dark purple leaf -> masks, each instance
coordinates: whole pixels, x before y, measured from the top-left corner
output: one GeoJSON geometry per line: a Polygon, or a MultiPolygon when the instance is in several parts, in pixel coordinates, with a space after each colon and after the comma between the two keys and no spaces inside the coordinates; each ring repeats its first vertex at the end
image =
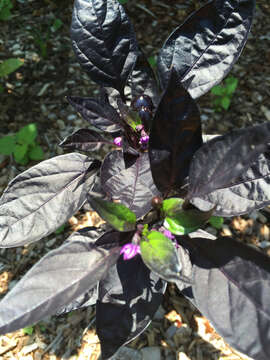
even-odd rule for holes
{"type": "Polygon", "coordinates": [[[193,155],[202,143],[200,116],[197,106],[185,89],[178,83],[177,75],[174,69],[172,69],[170,79],[166,90],[162,97],[154,117],[149,142],[149,154],[153,178],[158,189],[163,193],[175,187],[180,187],[188,173],[189,169],[189,165],[193,155]]]}
{"type": "Polygon", "coordinates": [[[96,313],[97,318],[96,322],[97,326],[97,333],[101,342],[102,358],[107,360],[117,351],[119,347],[131,341],[146,329],[150,323],[162,300],[162,295],[165,291],[166,287],[166,282],[160,279],[146,267],[139,255],[125,262],[121,256],[116,265],[111,268],[107,277],[99,283],[99,301],[97,302],[96,313]]]}
{"type": "Polygon", "coordinates": [[[190,239],[191,245],[194,249],[191,256],[194,263],[193,268],[193,291],[196,304],[203,315],[207,317],[224,340],[239,351],[256,360],[268,360],[270,356],[270,328],[269,324],[270,316],[270,262],[269,257],[250,247],[223,236],[215,241],[204,239],[190,239]]]}
{"type": "Polygon", "coordinates": [[[154,105],[157,106],[159,98],[158,88],[156,80],[155,75],[144,54],[140,51],[138,56],[134,67],[128,79],[128,84],[131,89],[131,95],[132,99],[133,99],[143,94],[147,95],[151,98],[154,105]]]}
{"type": "Polygon", "coordinates": [[[197,98],[205,93],[212,87],[218,83],[225,77],[239,57],[246,42],[251,25],[255,4],[254,0],[218,0],[211,1],[193,14],[168,37],[160,53],[158,60],[158,70],[162,85],[165,89],[169,76],[169,72],[172,66],[176,69],[182,84],[189,92],[193,98],[197,98]]]}
{"type": "MultiPolygon", "coordinates": [[[[224,187],[229,188],[238,183],[238,178],[243,175],[247,180],[251,175],[251,179],[255,179],[257,175],[261,178],[268,173],[268,166],[262,166],[262,168],[254,177],[253,170],[249,171],[250,175],[248,175],[248,170],[253,162],[257,160],[259,155],[267,150],[267,143],[270,142],[270,123],[264,123],[264,124],[251,127],[244,129],[238,130],[220,137],[216,137],[205,144],[196,152],[190,166],[188,198],[195,204],[194,198],[200,198],[224,187]],[[259,173],[263,170],[263,176],[259,173]]],[[[244,184],[239,192],[246,197],[247,191],[244,184]]],[[[223,199],[224,207],[226,207],[226,199],[223,199]]],[[[227,202],[231,203],[229,196],[227,202]]],[[[253,197],[257,200],[256,197],[256,192],[253,197]]],[[[259,168],[256,164],[254,168],[259,168]]]]}
{"type": "Polygon", "coordinates": [[[227,187],[216,190],[199,198],[193,198],[192,203],[197,207],[201,209],[208,209],[216,205],[216,209],[214,213],[219,216],[234,216],[241,215],[266,206],[270,205],[270,156],[269,145],[268,150],[265,154],[260,154],[258,157],[246,171],[227,187]]]}
{"type": "Polygon", "coordinates": [[[65,314],[75,310],[82,309],[92,305],[95,305],[98,297],[97,288],[97,286],[95,286],[78,297],[73,301],[67,305],[63,307],[59,308],[55,314],[57,316],[65,314]]]}
{"type": "Polygon", "coordinates": [[[123,156],[123,152],[119,149],[108,154],[104,159],[101,170],[101,181],[102,187],[108,196],[115,200],[120,200],[120,202],[126,206],[136,214],[137,218],[144,216],[151,208],[151,199],[155,196],[160,195],[154,184],[152,178],[149,161],[147,153],[143,153],[138,157],[133,157],[134,161],[128,166],[126,166],[123,156]]]}
{"type": "Polygon", "coordinates": [[[79,210],[85,201],[87,193],[90,191],[94,183],[96,173],[100,166],[100,162],[96,160],[93,161],[84,155],[77,153],[72,153],[64,155],[58,156],[42,162],[22,173],[12,180],[3,194],[0,200],[0,247],[11,247],[20,246],[37,240],[53,232],[79,210]]]}
{"type": "Polygon", "coordinates": [[[75,149],[83,151],[94,151],[99,149],[101,144],[106,144],[115,145],[111,142],[100,135],[100,134],[93,130],[87,129],[79,129],[72,134],[66,137],[59,145],[59,146],[70,149],[75,149]]]}
{"type": "Polygon", "coordinates": [[[69,102],[82,116],[86,120],[92,125],[101,130],[107,132],[112,133],[121,130],[121,120],[117,112],[108,102],[107,98],[104,98],[103,101],[90,98],[86,98],[71,96],[67,97],[69,102]]]}
{"type": "MultiPolygon", "coordinates": [[[[94,287],[98,282],[105,277],[110,267],[116,263],[120,253],[120,247],[116,245],[109,249],[99,246],[93,240],[91,234],[89,239],[87,233],[83,235],[75,233],[70,240],[59,248],[50,252],[35,265],[4,298],[1,302],[0,311],[0,333],[3,334],[14,331],[36,322],[45,317],[56,313],[67,306],[87,291],[94,287]]],[[[101,240],[106,234],[101,236],[101,240]]]]}
{"type": "Polygon", "coordinates": [[[73,48],[80,63],[83,67],[90,75],[93,81],[101,85],[116,88],[122,96],[124,88],[128,76],[132,69],[136,59],[137,49],[137,44],[132,26],[123,8],[117,0],[75,0],[72,19],[71,30],[71,36],[73,48]]]}

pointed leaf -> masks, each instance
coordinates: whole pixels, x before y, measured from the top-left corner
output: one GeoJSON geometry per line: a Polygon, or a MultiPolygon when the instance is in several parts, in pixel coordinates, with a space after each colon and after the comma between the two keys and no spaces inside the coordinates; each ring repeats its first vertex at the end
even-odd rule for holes
{"type": "Polygon", "coordinates": [[[180,211],[181,209],[182,211],[182,206],[184,202],[184,200],[180,198],[171,198],[163,200],[162,205],[162,209],[165,215],[168,216],[173,216],[175,213],[180,211]]]}
{"type": "Polygon", "coordinates": [[[111,133],[121,130],[120,122],[121,122],[120,118],[116,110],[107,102],[101,101],[91,98],[86,98],[70,96],[66,98],[72,106],[81,114],[83,118],[89,122],[90,124],[103,131],[111,133]]]}
{"type": "Polygon", "coordinates": [[[17,58],[10,58],[8,59],[3,61],[0,65],[0,78],[6,76],[15,71],[20,67],[22,66],[24,62],[21,60],[17,58]]]}
{"type": "Polygon", "coordinates": [[[130,231],[135,229],[136,221],[136,215],[132,211],[122,204],[103,200],[103,199],[94,196],[91,193],[88,197],[89,202],[95,211],[106,221],[117,230],[125,232],[130,231]]]}
{"type": "Polygon", "coordinates": [[[181,210],[175,213],[171,216],[167,216],[164,222],[164,226],[174,234],[178,235],[182,235],[187,234],[196,230],[204,224],[211,216],[214,210],[214,208],[209,211],[205,212],[195,209],[185,210],[181,210]]]}
{"type": "Polygon", "coordinates": [[[185,89],[178,85],[177,74],[173,68],[167,88],[163,95],[155,114],[149,140],[149,156],[153,178],[157,187],[161,192],[165,192],[176,186],[180,187],[184,179],[188,174],[190,162],[194,153],[202,144],[201,125],[199,111],[195,103],[185,89]]]}
{"type": "Polygon", "coordinates": [[[0,333],[3,334],[14,331],[38,321],[46,316],[55,314],[59,308],[67,306],[71,302],[87,290],[95,286],[97,282],[105,277],[109,269],[118,259],[120,252],[120,247],[114,247],[109,250],[99,247],[84,240],[80,241],[76,233],[76,240],[68,242],[57,249],[50,252],[35,265],[5,297],[1,302],[0,311],[0,333]]]}
{"type": "Polygon", "coordinates": [[[95,175],[99,167],[99,161],[89,159],[85,156],[77,153],[72,153],[64,155],[58,156],[40,163],[17,176],[10,183],[0,199],[0,247],[9,247],[20,246],[37,240],[55,231],[59,226],[67,221],[74,213],[80,209],[86,199],[86,195],[93,186],[95,175]]]}
{"type": "Polygon", "coordinates": [[[144,262],[152,271],[156,273],[165,280],[170,281],[178,281],[180,273],[182,267],[180,263],[174,243],[171,240],[161,233],[157,231],[148,232],[150,233],[142,238],[140,243],[141,255],[144,262]]]}
{"type": "Polygon", "coordinates": [[[87,129],[79,129],[72,134],[66,137],[59,145],[60,146],[65,148],[81,150],[82,151],[94,151],[99,149],[101,144],[109,144],[113,145],[113,142],[111,142],[100,135],[100,134],[93,130],[87,129]]]}
{"type": "Polygon", "coordinates": [[[158,88],[156,80],[155,75],[144,54],[141,51],[137,57],[136,62],[127,82],[131,88],[131,95],[132,99],[139,96],[143,94],[147,95],[151,98],[154,105],[157,106],[159,98],[158,88]]]}
{"type": "Polygon", "coordinates": [[[72,19],[71,30],[71,38],[74,51],[80,63],[83,67],[90,75],[92,80],[103,86],[113,87],[123,94],[123,90],[128,76],[131,71],[136,58],[137,46],[134,31],[124,10],[117,0],[75,0],[72,19]]]}
{"type": "Polygon", "coordinates": [[[221,229],[224,222],[224,221],[223,217],[217,216],[211,216],[209,220],[209,224],[212,226],[217,229],[221,229]]]}
{"type": "Polygon", "coordinates": [[[262,153],[266,151],[268,142],[270,142],[270,123],[263,124],[235,131],[226,135],[217,137],[204,144],[195,154],[191,163],[189,176],[190,182],[188,198],[200,197],[222,188],[231,186],[241,174],[243,174],[258,157],[262,153]]]}
{"type": "Polygon", "coordinates": [[[270,348],[269,344],[270,332],[269,322],[270,316],[270,303],[269,299],[270,283],[270,258],[250,247],[223,236],[216,241],[204,239],[190,239],[191,245],[196,249],[193,253],[193,276],[194,282],[193,291],[197,307],[211,322],[217,331],[229,345],[252,358],[258,360],[268,360],[270,355],[270,348]]]}
{"type": "Polygon", "coordinates": [[[126,166],[123,155],[123,153],[120,149],[119,151],[113,151],[106,156],[103,162],[101,170],[101,182],[103,190],[115,200],[120,200],[120,202],[126,206],[136,214],[137,218],[141,217],[151,210],[151,201],[154,196],[160,195],[153,182],[150,167],[148,155],[147,153],[143,153],[138,157],[133,157],[134,161],[126,166]]]}
{"type": "Polygon", "coordinates": [[[99,285],[99,300],[96,307],[96,315],[97,333],[101,342],[102,358],[107,360],[117,351],[119,347],[130,342],[146,329],[150,323],[162,300],[162,295],[165,291],[166,287],[166,282],[162,280],[145,266],[140,256],[137,256],[125,262],[121,256],[116,265],[111,268],[106,279],[102,280],[99,285]]]}
{"type": "Polygon", "coordinates": [[[182,84],[189,92],[193,98],[197,98],[205,93],[225,77],[239,57],[246,42],[251,25],[255,4],[255,0],[243,0],[239,1],[233,0],[212,0],[192,15],[169,36],[164,45],[158,58],[158,70],[164,89],[169,77],[169,72],[172,66],[176,69],[182,84]]]}
{"type": "Polygon", "coordinates": [[[13,135],[7,135],[9,136],[5,136],[0,139],[0,153],[4,155],[11,155],[15,148],[16,141],[15,140],[15,136],[13,135]]]}
{"type": "Polygon", "coordinates": [[[216,205],[215,215],[224,216],[235,216],[244,214],[264,207],[270,205],[270,197],[269,193],[270,179],[270,149],[269,145],[266,153],[260,154],[256,160],[252,164],[243,174],[236,179],[227,187],[216,190],[201,197],[196,197],[191,200],[193,204],[200,209],[206,211],[216,205]]]}
{"type": "Polygon", "coordinates": [[[32,124],[29,124],[20,129],[16,135],[16,139],[18,143],[23,144],[32,144],[36,138],[37,136],[37,128],[35,123],[30,123],[32,124]]]}
{"type": "Polygon", "coordinates": [[[29,147],[28,155],[30,159],[35,161],[39,161],[44,159],[44,154],[43,150],[40,145],[34,145],[29,147]]]}

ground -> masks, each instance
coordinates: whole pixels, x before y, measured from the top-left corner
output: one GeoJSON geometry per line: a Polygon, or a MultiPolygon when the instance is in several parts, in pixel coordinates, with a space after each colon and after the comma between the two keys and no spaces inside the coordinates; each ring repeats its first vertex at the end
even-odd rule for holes
{"type": "MultiPolygon", "coordinates": [[[[76,129],[87,125],[71,107],[65,99],[67,95],[95,96],[98,92],[97,87],[81,69],[72,51],[69,33],[72,5],[72,1],[63,0],[56,2],[49,0],[39,0],[31,1],[17,0],[12,11],[12,20],[0,23],[0,61],[14,56],[24,60],[24,65],[18,71],[1,81],[4,91],[0,96],[0,137],[16,132],[23,126],[29,123],[36,123],[38,130],[38,140],[45,152],[45,159],[63,153],[57,145],[59,141],[76,129]],[[62,21],[61,27],[55,31],[52,26],[57,18],[62,21]]],[[[162,306],[159,310],[152,324],[143,334],[128,345],[129,353],[121,354],[122,358],[146,359],[209,360],[231,360],[246,359],[225,344],[206,319],[184,299],[172,283],[167,289],[162,306]]],[[[210,134],[222,134],[230,130],[270,120],[270,47],[270,6],[268,0],[260,0],[258,4],[252,30],[245,48],[239,60],[230,73],[240,81],[228,111],[217,112],[213,104],[213,96],[207,94],[200,99],[203,127],[204,132],[210,134]]],[[[22,330],[0,337],[0,360],[65,359],[79,360],[98,359],[100,351],[98,339],[95,333],[95,307],[80,310],[67,315],[46,319],[28,330],[29,334],[22,330]]],[[[146,0],[129,0],[126,5],[130,17],[135,27],[138,40],[148,57],[156,55],[163,42],[172,30],[183,21],[186,16],[207,1],[183,0],[176,1],[146,0]]],[[[69,224],[61,234],[53,234],[39,242],[16,249],[0,249],[0,293],[2,297],[46,252],[59,246],[70,233],[79,226],[98,222],[95,214],[91,212],[85,214],[81,212],[71,219],[69,224]]],[[[226,220],[219,234],[225,236],[232,235],[235,239],[260,247],[267,255],[270,250],[270,209],[267,208],[249,215],[226,220]]],[[[0,195],[11,178],[35,163],[30,163],[25,166],[18,165],[11,158],[0,155],[0,195]]],[[[212,228],[207,228],[211,232],[217,232],[212,228]]]]}

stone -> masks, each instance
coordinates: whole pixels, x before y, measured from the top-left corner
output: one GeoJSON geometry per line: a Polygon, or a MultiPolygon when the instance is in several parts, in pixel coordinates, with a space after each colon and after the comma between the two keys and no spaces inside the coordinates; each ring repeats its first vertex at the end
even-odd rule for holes
{"type": "MultiPolygon", "coordinates": [[[[117,352],[111,359],[112,360],[143,360],[141,352],[137,350],[131,348],[125,347],[121,347],[117,352]]],[[[154,360],[156,359],[152,359],[150,360],[154,360]]]]}
{"type": "Polygon", "coordinates": [[[143,360],[161,360],[161,351],[159,347],[155,346],[150,346],[152,347],[146,347],[141,349],[142,359],[143,360]]]}

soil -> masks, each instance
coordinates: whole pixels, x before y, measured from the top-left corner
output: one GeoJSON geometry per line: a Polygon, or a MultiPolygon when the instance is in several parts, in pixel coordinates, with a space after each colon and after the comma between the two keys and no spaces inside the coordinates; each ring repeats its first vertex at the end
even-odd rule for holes
{"type": "MultiPolygon", "coordinates": [[[[13,57],[24,59],[24,65],[15,72],[0,81],[5,90],[0,96],[0,137],[17,132],[23,126],[30,123],[36,123],[38,130],[38,140],[44,151],[46,159],[64,153],[58,146],[59,141],[76,129],[87,125],[68,103],[65,97],[69,95],[95,96],[99,93],[97,87],[80,67],[72,51],[69,31],[72,9],[72,1],[62,0],[55,2],[51,0],[13,0],[12,19],[0,23],[0,61],[13,57]],[[57,18],[61,20],[61,27],[55,31],[52,26],[57,18]]],[[[234,129],[270,121],[270,47],[270,7],[269,0],[260,0],[258,4],[252,30],[245,48],[239,60],[233,68],[230,74],[238,79],[238,85],[228,111],[217,111],[213,105],[214,97],[209,93],[199,99],[204,134],[222,134],[234,129]]],[[[150,353],[153,360],[163,359],[192,360],[235,360],[247,358],[229,347],[214,330],[211,325],[178,291],[174,285],[170,284],[165,294],[163,303],[151,326],[128,346],[128,355],[121,354],[118,358],[148,359],[150,353]]],[[[42,359],[51,360],[70,359],[75,360],[98,359],[101,350],[95,331],[95,306],[87,309],[75,311],[69,315],[55,316],[45,319],[31,328],[17,331],[0,337],[0,360],[37,360],[42,359]]],[[[191,0],[182,1],[142,0],[129,0],[125,6],[137,33],[137,38],[148,57],[155,56],[170,32],[184,20],[186,16],[207,2],[191,0]]],[[[99,220],[94,212],[80,213],[71,219],[63,232],[48,237],[28,246],[10,249],[0,249],[0,296],[4,296],[33,265],[49,251],[61,245],[71,232],[80,226],[97,224],[99,220]]],[[[260,248],[266,254],[270,253],[270,209],[267,208],[245,216],[226,219],[222,229],[218,231],[209,227],[207,231],[224,236],[232,236],[236,239],[260,248]]],[[[24,166],[16,164],[12,158],[0,155],[0,194],[12,178],[36,163],[32,162],[24,166]]]]}

